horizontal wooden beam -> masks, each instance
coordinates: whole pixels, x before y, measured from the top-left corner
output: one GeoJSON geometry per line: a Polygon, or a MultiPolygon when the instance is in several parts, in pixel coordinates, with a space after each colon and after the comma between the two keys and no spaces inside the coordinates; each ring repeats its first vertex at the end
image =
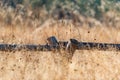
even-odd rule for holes
{"type": "Polygon", "coordinates": [[[101,43],[87,42],[79,42],[78,46],[79,48],[79,50],[83,50],[83,49],[87,50],[92,49],[105,50],[120,50],[120,44],[116,44],[108,43],[101,43]]]}
{"type": "MultiPolygon", "coordinates": [[[[26,44],[22,45],[23,44],[0,44],[0,51],[17,51],[21,50],[36,51],[52,51],[54,49],[59,50],[57,49],[61,49],[61,48],[65,50],[68,44],[68,42],[58,42],[58,45],[50,45],[48,44],[44,45],[40,45],[28,44],[30,45],[26,44]]],[[[104,50],[112,50],[110,49],[114,50],[112,49],[116,50],[120,50],[120,44],[115,44],[105,43],[101,43],[87,42],[78,42],[78,44],[76,44],[77,48],[75,49],[80,50],[89,50],[93,49],[104,50]]]]}
{"type": "Polygon", "coordinates": [[[28,44],[30,45],[26,44],[28,45],[15,44],[0,44],[0,50],[3,51],[16,51],[23,50],[36,51],[46,51],[44,50],[49,51],[51,51],[50,46],[46,45],[36,45],[28,44]]]}

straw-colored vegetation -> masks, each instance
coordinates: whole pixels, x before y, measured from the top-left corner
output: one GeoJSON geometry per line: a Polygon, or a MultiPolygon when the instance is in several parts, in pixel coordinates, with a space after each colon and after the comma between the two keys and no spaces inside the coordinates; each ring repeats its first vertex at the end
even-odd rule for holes
{"type": "MultiPolygon", "coordinates": [[[[72,59],[72,63],[68,62],[67,57],[66,57],[62,55],[58,52],[54,53],[50,52],[31,52],[27,51],[7,52],[0,52],[0,79],[3,80],[89,80],[118,80],[120,79],[120,52],[114,51],[101,51],[93,50],[85,51],[87,50],[82,50],[80,51],[76,51],[72,59]]],[[[79,40],[80,41],[101,42],[118,43],[120,42],[120,33],[119,29],[117,29],[110,27],[95,27],[91,28],[83,26],[84,27],[76,27],[70,23],[68,24],[57,22],[58,23],[46,22],[43,26],[38,28],[20,27],[13,27],[11,26],[1,27],[0,33],[0,42],[3,43],[7,43],[28,44],[45,44],[45,42],[46,38],[52,35],[54,35],[60,40],[69,40],[69,38],[75,38],[79,40]]],[[[64,50],[62,53],[65,54],[64,50]]]]}
{"type": "MultiPolygon", "coordinates": [[[[52,1],[48,0],[1,0],[0,3],[0,43],[21,44],[46,44],[46,39],[51,36],[56,36],[57,39],[61,41],[67,41],[71,38],[75,38],[79,41],[91,42],[116,43],[120,43],[120,13],[119,15],[120,7],[119,8],[120,3],[119,0],[82,0],[56,0],[52,1]],[[11,6],[10,3],[9,5],[10,1],[14,2],[11,6]],[[96,6],[93,5],[96,4],[96,6]]],[[[57,52],[52,52],[26,51],[22,51],[10,52],[4,52],[0,51],[0,80],[120,80],[120,51],[108,51],[88,50],[77,50],[72,58],[72,62],[68,62],[67,54],[65,51],[57,52]]]]}

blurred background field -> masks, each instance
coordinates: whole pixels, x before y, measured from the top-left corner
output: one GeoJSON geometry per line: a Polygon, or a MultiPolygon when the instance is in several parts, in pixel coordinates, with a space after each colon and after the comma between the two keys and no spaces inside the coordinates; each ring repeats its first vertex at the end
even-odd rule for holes
{"type": "Polygon", "coordinates": [[[114,27],[119,28],[120,14],[120,1],[118,0],[88,0],[90,1],[82,0],[67,0],[69,1],[61,0],[52,0],[54,1],[46,0],[9,0],[1,0],[0,3],[0,18],[1,26],[7,25],[22,26],[35,27],[39,27],[47,21],[47,20],[52,19],[56,21],[63,20],[67,20],[67,22],[70,22],[74,24],[75,25],[80,27],[85,25],[86,26],[92,27],[103,26],[103,25],[107,27],[114,27]]]}
{"type": "MultiPolygon", "coordinates": [[[[21,44],[45,44],[48,37],[52,36],[56,36],[57,39],[63,41],[67,41],[71,38],[74,38],[80,41],[90,42],[115,43],[120,43],[120,0],[64,0],[52,0],[54,1],[46,0],[1,0],[0,3],[0,43],[21,44]]],[[[66,57],[60,54],[60,52],[34,52],[26,51],[6,52],[0,52],[0,80],[120,80],[120,52],[116,51],[106,51],[88,50],[90,51],[84,50],[79,50],[81,51],[76,51],[72,59],[72,63],[68,62],[66,57]]],[[[67,54],[63,50],[62,54],[67,54]]]]}

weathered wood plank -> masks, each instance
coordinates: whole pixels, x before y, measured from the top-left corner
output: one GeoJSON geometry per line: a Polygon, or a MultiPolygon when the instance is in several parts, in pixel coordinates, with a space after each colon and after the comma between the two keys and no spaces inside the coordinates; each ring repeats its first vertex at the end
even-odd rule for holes
{"type": "Polygon", "coordinates": [[[74,39],[70,39],[69,41],[60,41],[58,42],[56,38],[53,36],[49,37],[47,40],[47,44],[45,45],[41,45],[27,44],[22,44],[24,45],[20,44],[0,44],[0,51],[17,51],[22,50],[37,51],[49,51],[63,49],[68,52],[73,54],[75,51],[76,50],[89,50],[93,49],[104,50],[114,50],[112,49],[116,50],[120,50],[120,44],[105,43],[101,43],[89,42],[80,42],[74,39]]]}
{"type": "MultiPolygon", "coordinates": [[[[49,44],[43,45],[36,45],[30,44],[31,45],[26,44],[28,45],[23,44],[25,45],[19,44],[0,44],[0,51],[11,51],[22,50],[37,51],[52,51],[52,49],[60,49],[61,48],[66,49],[68,42],[58,42],[58,45],[47,45],[49,44]]],[[[112,48],[115,50],[120,50],[120,44],[116,44],[104,43],[99,43],[85,42],[78,42],[80,43],[76,44],[76,49],[79,50],[88,50],[93,49],[104,50],[108,50],[112,48]]]]}
{"type": "Polygon", "coordinates": [[[116,50],[120,50],[120,44],[116,44],[108,43],[101,43],[87,42],[79,42],[78,47],[79,50],[87,49],[86,50],[92,49],[105,50],[114,50],[112,49],[116,50]]]}

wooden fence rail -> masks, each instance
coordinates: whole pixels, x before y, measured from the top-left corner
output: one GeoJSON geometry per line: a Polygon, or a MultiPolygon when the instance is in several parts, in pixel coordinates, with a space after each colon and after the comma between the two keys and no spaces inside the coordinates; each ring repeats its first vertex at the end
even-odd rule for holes
{"type": "Polygon", "coordinates": [[[120,44],[115,44],[105,43],[101,43],[87,42],[78,42],[78,41],[74,39],[70,39],[70,41],[60,41],[58,42],[56,38],[53,36],[51,38],[50,36],[47,40],[47,44],[43,45],[38,45],[28,44],[30,45],[26,44],[27,45],[23,44],[25,45],[19,44],[0,44],[0,51],[15,51],[22,50],[37,51],[48,51],[57,50],[61,49],[61,48],[70,52],[74,53],[75,50],[89,50],[93,49],[104,50],[114,50],[112,49],[116,50],[120,50],[120,44]]]}

